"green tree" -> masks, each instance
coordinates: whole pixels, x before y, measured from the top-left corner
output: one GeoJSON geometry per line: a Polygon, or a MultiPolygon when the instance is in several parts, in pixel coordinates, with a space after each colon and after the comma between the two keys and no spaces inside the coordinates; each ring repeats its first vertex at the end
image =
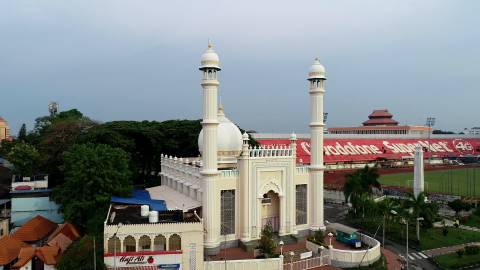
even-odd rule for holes
{"type": "Polygon", "coordinates": [[[23,123],[19,131],[18,136],[18,140],[22,141],[26,141],[27,137],[27,134],[26,125],[27,124],[23,123]]]}
{"type": "MultiPolygon", "coordinates": [[[[95,268],[93,264],[94,260],[93,237],[89,235],[86,235],[82,238],[72,243],[62,255],[59,261],[55,267],[58,270],[70,270],[74,269],[79,270],[90,270],[95,268]]],[[[97,270],[101,270],[106,269],[105,265],[103,261],[103,256],[102,252],[103,248],[97,237],[95,242],[96,250],[96,264],[97,270]]]]}
{"type": "Polygon", "coordinates": [[[274,241],[273,238],[273,230],[271,224],[267,223],[262,230],[259,244],[259,248],[261,249],[265,257],[272,257],[275,253],[276,246],[274,241]]]}
{"type": "Polygon", "coordinates": [[[472,207],[473,206],[467,203],[466,203],[459,199],[456,200],[448,202],[448,206],[453,210],[454,210],[457,216],[458,216],[459,212],[463,210],[463,211],[467,211],[471,209],[472,207]]]}
{"type": "Polygon", "coordinates": [[[33,174],[37,172],[38,165],[40,159],[40,155],[37,149],[31,145],[26,143],[22,142],[21,143],[15,144],[12,148],[8,154],[7,159],[13,164],[15,173],[22,176],[33,176],[33,174]]]}
{"type": "Polygon", "coordinates": [[[52,196],[55,201],[59,204],[65,219],[71,221],[76,225],[95,235],[102,227],[102,221],[105,216],[112,195],[119,196],[128,196],[132,190],[130,179],[131,173],[129,169],[129,159],[127,154],[123,150],[105,145],[83,144],[73,146],[71,150],[65,154],[65,183],[54,188],[52,196]]]}

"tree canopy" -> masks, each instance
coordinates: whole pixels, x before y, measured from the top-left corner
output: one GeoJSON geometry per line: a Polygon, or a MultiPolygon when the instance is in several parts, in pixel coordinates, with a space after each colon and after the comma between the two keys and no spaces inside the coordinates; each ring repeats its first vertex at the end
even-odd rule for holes
{"type": "Polygon", "coordinates": [[[40,154],[36,148],[24,142],[20,142],[22,143],[15,144],[11,149],[7,156],[8,160],[14,165],[14,172],[21,176],[29,176],[27,177],[33,176],[33,174],[37,172],[40,158],[40,154]]]}
{"type": "Polygon", "coordinates": [[[70,151],[65,154],[65,182],[54,189],[52,195],[53,199],[61,205],[61,210],[65,219],[71,221],[75,224],[92,233],[102,229],[101,225],[106,213],[112,195],[121,196],[128,196],[132,190],[130,179],[129,161],[128,154],[120,149],[101,144],[80,144],[72,147],[70,151]]]}
{"type": "MultiPolygon", "coordinates": [[[[92,236],[87,235],[79,240],[72,243],[62,255],[59,261],[55,266],[55,269],[62,270],[70,270],[74,269],[79,270],[89,270],[94,269],[93,250],[93,243],[94,241],[92,236]]],[[[101,270],[105,269],[103,258],[102,245],[98,242],[103,238],[96,238],[96,264],[97,270],[101,270]]]]}

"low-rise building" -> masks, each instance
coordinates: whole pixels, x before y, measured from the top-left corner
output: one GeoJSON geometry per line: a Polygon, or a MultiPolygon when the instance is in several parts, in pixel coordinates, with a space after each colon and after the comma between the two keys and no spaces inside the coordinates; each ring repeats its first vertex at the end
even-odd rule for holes
{"type": "Polygon", "coordinates": [[[24,177],[12,176],[12,189],[10,193],[11,197],[11,222],[15,228],[22,225],[27,221],[38,215],[40,215],[56,223],[61,223],[64,221],[62,216],[59,211],[59,206],[52,200],[50,198],[51,189],[48,189],[48,175],[38,175],[31,177],[24,177]]]}
{"type": "Polygon", "coordinates": [[[135,269],[140,266],[144,269],[180,269],[184,270],[203,269],[203,222],[195,212],[184,213],[180,210],[172,211],[150,211],[149,205],[124,205],[112,204],[104,224],[104,261],[109,269],[135,269]]]}

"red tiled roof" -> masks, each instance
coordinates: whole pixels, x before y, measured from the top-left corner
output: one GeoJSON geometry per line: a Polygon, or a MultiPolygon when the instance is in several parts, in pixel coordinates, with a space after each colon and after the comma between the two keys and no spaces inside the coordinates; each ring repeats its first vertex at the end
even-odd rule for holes
{"type": "Polygon", "coordinates": [[[22,247],[24,247],[28,246],[28,245],[16,239],[9,236],[5,236],[1,238],[0,239],[0,265],[6,265],[13,261],[19,254],[22,247]]]}
{"type": "Polygon", "coordinates": [[[40,240],[48,236],[51,232],[55,230],[58,226],[57,224],[39,215],[33,218],[20,227],[12,236],[13,237],[21,241],[28,242],[32,242],[40,240]]]}
{"type": "Polygon", "coordinates": [[[34,247],[23,247],[25,248],[21,248],[18,257],[18,261],[11,267],[14,269],[18,269],[22,267],[30,261],[35,255],[36,248],[34,247]]]}
{"type": "Polygon", "coordinates": [[[56,246],[60,248],[63,253],[71,243],[81,237],[78,231],[75,226],[69,223],[65,223],[61,225],[49,236],[48,240],[47,245],[52,246],[56,246]]]}
{"type": "Polygon", "coordinates": [[[55,265],[57,262],[60,256],[60,249],[59,247],[45,246],[41,246],[43,247],[37,248],[36,256],[42,260],[45,264],[50,265],[55,265]]]}
{"type": "Polygon", "coordinates": [[[393,117],[393,115],[389,113],[387,109],[377,109],[379,110],[374,110],[369,116],[369,118],[373,118],[382,117],[389,118],[393,117]]]}
{"type": "Polygon", "coordinates": [[[364,122],[363,123],[364,126],[379,125],[398,125],[398,122],[392,119],[388,118],[378,118],[374,119],[370,119],[364,122]]]}
{"type": "Polygon", "coordinates": [[[33,257],[36,257],[43,261],[47,265],[54,265],[57,263],[61,253],[59,247],[43,246],[41,247],[30,247],[22,248],[18,257],[18,261],[12,266],[12,269],[19,269],[21,268],[30,261],[31,261],[33,257]]]}

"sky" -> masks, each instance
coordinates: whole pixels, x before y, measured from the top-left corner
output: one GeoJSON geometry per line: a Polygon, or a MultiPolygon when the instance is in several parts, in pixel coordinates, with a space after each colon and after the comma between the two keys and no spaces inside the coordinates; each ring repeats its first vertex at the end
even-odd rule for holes
{"type": "Polygon", "coordinates": [[[327,126],[356,126],[362,123],[373,109],[387,108],[401,124],[424,124],[428,116],[436,117],[436,128],[457,131],[480,125],[478,80],[480,68],[480,1],[405,0],[325,1],[247,1],[75,0],[14,0],[0,0],[0,115],[8,121],[15,136],[23,122],[31,129],[36,117],[48,114],[48,102],[53,101],[60,103],[60,110],[76,108],[97,121],[128,120],[200,119],[202,114],[202,90],[200,84],[199,60],[210,39],[221,60],[220,97],[228,117],[243,128],[264,132],[307,132],[309,120],[308,69],[315,57],[319,57],[327,72],[325,111],[329,112],[327,126]]]}

